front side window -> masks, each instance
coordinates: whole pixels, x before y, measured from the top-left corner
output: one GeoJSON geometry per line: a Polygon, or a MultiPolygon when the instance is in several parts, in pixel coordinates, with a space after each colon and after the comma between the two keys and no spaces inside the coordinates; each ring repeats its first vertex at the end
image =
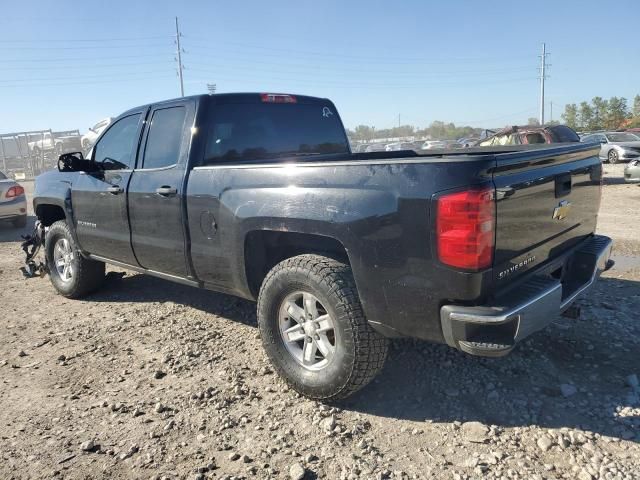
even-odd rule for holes
{"type": "Polygon", "coordinates": [[[135,160],[134,149],[134,145],[136,144],[140,114],[135,114],[123,118],[114,123],[101,138],[94,148],[94,161],[100,164],[105,170],[113,170],[128,169],[132,168],[135,160]]]}
{"type": "Polygon", "coordinates": [[[151,121],[145,149],[143,168],[147,169],[154,168],[162,168],[177,164],[179,160],[186,116],[186,109],[184,105],[156,110],[154,112],[151,121]]]}
{"type": "Polygon", "coordinates": [[[229,161],[246,161],[316,155],[348,153],[348,145],[344,130],[338,116],[331,107],[317,103],[305,104],[244,103],[246,104],[224,104],[216,105],[209,128],[205,164],[212,164],[229,161]]]}
{"type": "Polygon", "coordinates": [[[609,141],[614,142],[635,142],[640,141],[639,137],[631,133],[622,132],[620,133],[613,133],[605,135],[609,141]]]}

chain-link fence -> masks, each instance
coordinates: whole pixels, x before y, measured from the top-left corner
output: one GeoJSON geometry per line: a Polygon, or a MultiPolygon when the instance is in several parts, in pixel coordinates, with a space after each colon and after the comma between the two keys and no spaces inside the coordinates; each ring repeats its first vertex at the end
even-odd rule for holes
{"type": "Polygon", "coordinates": [[[42,130],[7,133],[0,133],[0,167],[7,176],[20,180],[32,178],[45,171],[56,167],[58,156],[64,153],[82,151],[82,139],[79,130],[61,131],[48,130],[42,130]]]}

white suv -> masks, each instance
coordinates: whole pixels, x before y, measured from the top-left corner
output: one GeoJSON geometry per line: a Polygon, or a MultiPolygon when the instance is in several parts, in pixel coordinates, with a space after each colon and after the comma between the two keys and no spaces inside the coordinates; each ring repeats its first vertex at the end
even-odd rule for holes
{"type": "Polygon", "coordinates": [[[82,136],[81,143],[82,147],[85,151],[89,150],[96,140],[102,131],[108,127],[112,123],[113,119],[112,117],[108,117],[98,122],[92,127],[90,127],[87,133],[82,136]]]}

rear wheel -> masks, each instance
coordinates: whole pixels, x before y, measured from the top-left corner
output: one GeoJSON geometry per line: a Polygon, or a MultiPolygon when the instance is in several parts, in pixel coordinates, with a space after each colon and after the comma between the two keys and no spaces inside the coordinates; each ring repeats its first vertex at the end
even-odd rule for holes
{"type": "Polygon", "coordinates": [[[619,159],[619,156],[617,152],[618,151],[612,150],[609,151],[608,156],[608,160],[610,164],[614,164],[618,163],[619,159]]]}
{"type": "Polygon", "coordinates": [[[258,302],[258,322],[263,345],[268,356],[281,377],[296,391],[310,398],[326,401],[334,401],[347,397],[370,382],[383,366],[387,352],[387,339],[372,329],[364,316],[350,267],[338,261],[318,255],[301,255],[281,262],[269,272],[261,287],[258,302]]]}
{"type": "Polygon", "coordinates": [[[105,275],[105,264],[82,257],[77,248],[66,221],[58,221],[51,225],[46,236],[45,245],[46,259],[51,281],[55,289],[62,295],[69,298],[79,298],[88,294],[100,287],[105,275]]]}

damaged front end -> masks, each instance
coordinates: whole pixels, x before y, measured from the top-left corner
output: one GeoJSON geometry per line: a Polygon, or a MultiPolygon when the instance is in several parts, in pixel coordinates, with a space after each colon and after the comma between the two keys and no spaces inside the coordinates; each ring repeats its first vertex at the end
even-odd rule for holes
{"type": "Polygon", "coordinates": [[[26,278],[43,277],[47,273],[47,268],[45,263],[41,261],[36,261],[36,257],[43,246],[45,241],[45,227],[40,221],[36,221],[32,235],[21,236],[24,240],[21,246],[26,256],[25,265],[20,269],[26,278]]]}

